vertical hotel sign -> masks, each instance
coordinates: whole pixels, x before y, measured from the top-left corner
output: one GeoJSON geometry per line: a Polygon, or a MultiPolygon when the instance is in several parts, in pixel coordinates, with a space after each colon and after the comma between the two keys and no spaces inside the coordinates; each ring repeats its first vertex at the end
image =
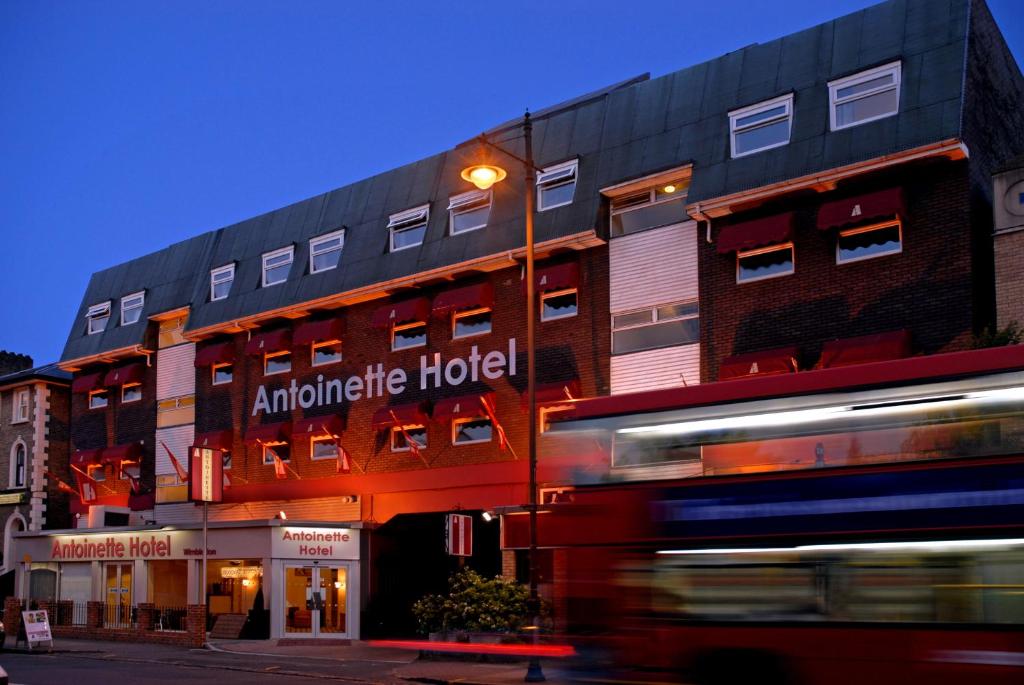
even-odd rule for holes
{"type": "Polygon", "coordinates": [[[190,500],[196,502],[220,502],[223,498],[223,451],[197,447],[193,447],[191,452],[189,468],[189,486],[190,500]]]}

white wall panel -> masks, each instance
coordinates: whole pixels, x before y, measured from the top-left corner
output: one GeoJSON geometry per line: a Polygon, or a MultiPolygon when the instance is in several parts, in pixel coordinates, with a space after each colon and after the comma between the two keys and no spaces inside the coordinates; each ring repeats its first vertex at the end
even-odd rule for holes
{"type": "Polygon", "coordinates": [[[156,429],[155,475],[175,474],[176,471],[161,442],[165,443],[186,471],[188,470],[188,459],[189,449],[193,443],[195,432],[193,423],[169,428],[160,428],[156,429]]]}
{"type": "Polygon", "coordinates": [[[696,222],[690,221],[683,223],[612,239],[609,246],[610,272],[610,308],[613,313],[684,300],[695,300],[698,296],[698,262],[697,257],[698,239],[696,222]]]}
{"type": "Polygon", "coordinates": [[[700,347],[698,343],[621,355],[611,356],[611,394],[618,394],[700,384],[700,347]]]}
{"type": "Polygon", "coordinates": [[[157,400],[172,398],[195,393],[195,346],[192,342],[158,350],[156,357],[157,369],[157,400]]]}

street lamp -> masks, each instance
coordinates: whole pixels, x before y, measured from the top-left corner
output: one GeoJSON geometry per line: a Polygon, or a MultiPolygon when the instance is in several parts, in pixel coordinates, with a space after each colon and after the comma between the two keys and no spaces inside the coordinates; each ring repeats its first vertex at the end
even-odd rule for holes
{"type": "MultiPolygon", "coordinates": [[[[532,122],[528,110],[524,115],[522,127],[524,137],[525,157],[520,157],[489,140],[484,133],[477,137],[482,149],[491,148],[521,163],[525,172],[525,216],[527,323],[527,364],[529,499],[529,528],[530,536],[528,552],[529,576],[529,601],[532,614],[532,632],[534,644],[538,643],[540,605],[538,593],[537,516],[537,433],[535,320],[536,314],[534,264],[534,214],[536,175],[537,169],[534,164],[532,144],[532,122]]],[[[485,190],[507,177],[507,172],[501,167],[485,161],[462,169],[461,176],[481,190],[485,190]]],[[[534,655],[530,659],[527,673],[524,680],[528,682],[542,682],[546,680],[540,665],[538,657],[534,655]]]]}

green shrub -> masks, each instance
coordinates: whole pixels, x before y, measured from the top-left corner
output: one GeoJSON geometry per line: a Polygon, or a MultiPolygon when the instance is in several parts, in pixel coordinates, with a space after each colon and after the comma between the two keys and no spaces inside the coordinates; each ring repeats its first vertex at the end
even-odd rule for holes
{"type": "Polygon", "coordinates": [[[1023,332],[1017,322],[1013,321],[1003,328],[998,329],[993,326],[988,328],[973,337],[972,346],[975,349],[1005,346],[1020,344],[1023,332]]]}
{"type": "Polygon", "coordinates": [[[489,580],[470,569],[463,569],[449,577],[449,590],[447,596],[427,595],[413,604],[412,611],[421,633],[456,630],[475,632],[516,632],[528,622],[528,589],[524,586],[499,576],[489,580]]]}

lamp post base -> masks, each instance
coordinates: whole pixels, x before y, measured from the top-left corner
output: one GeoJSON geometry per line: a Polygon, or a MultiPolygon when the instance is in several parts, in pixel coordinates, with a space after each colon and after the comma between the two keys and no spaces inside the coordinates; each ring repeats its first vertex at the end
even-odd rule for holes
{"type": "Polygon", "coordinates": [[[547,681],[545,677],[538,659],[532,657],[529,662],[528,669],[524,681],[530,683],[543,682],[547,681]]]}

